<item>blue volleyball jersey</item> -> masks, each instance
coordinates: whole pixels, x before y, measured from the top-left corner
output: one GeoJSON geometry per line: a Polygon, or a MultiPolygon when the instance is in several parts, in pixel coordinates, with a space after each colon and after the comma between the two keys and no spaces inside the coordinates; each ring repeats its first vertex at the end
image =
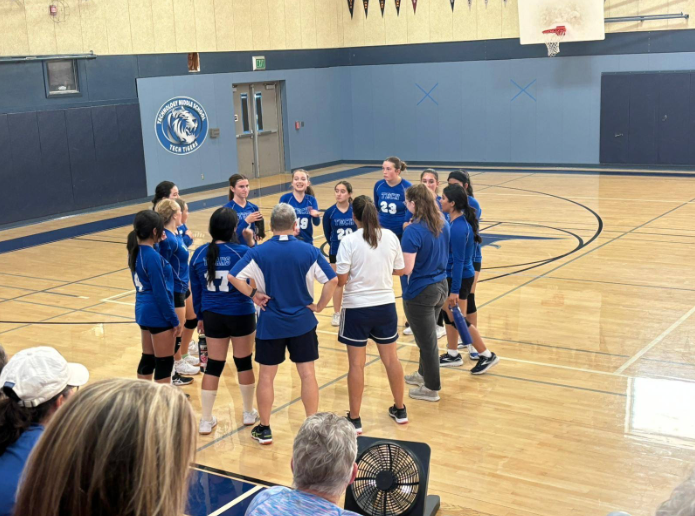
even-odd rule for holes
{"type": "Polygon", "coordinates": [[[290,204],[295,210],[297,217],[297,221],[300,231],[297,238],[308,243],[313,244],[313,227],[309,220],[317,227],[320,223],[320,217],[311,217],[309,213],[313,209],[318,211],[318,204],[316,198],[306,194],[301,202],[297,201],[293,192],[282,195],[279,202],[290,204]]]}
{"type": "Polygon", "coordinates": [[[139,325],[162,328],[167,327],[175,327],[179,325],[178,318],[174,309],[174,279],[171,265],[156,251],[152,247],[140,245],[136,263],[136,269],[132,276],[136,291],[135,311],[136,321],[139,325]]]}
{"type": "Polygon", "coordinates": [[[231,200],[222,207],[227,208],[235,209],[239,218],[237,232],[240,242],[246,242],[243,238],[243,229],[250,228],[255,234],[257,230],[255,222],[248,224],[245,219],[253,213],[259,211],[258,206],[248,201],[244,207],[241,206],[233,200],[231,200]]]}
{"type": "Polygon", "coordinates": [[[193,239],[185,233],[189,230],[185,224],[184,225],[178,226],[177,230],[178,234],[182,239],[184,243],[184,244],[187,248],[190,247],[193,243],[193,239]]]}
{"type": "MultiPolygon", "coordinates": [[[[475,208],[478,221],[480,223],[481,219],[482,211],[481,207],[478,201],[472,196],[468,196],[469,205],[475,208]]],[[[473,261],[475,263],[482,263],[482,253],[481,249],[483,244],[476,243],[475,251],[473,261]]]]}
{"type": "Polygon", "coordinates": [[[475,273],[473,261],[476,246],[473,229],[462,214],[450,224],[450,235],[449,256],[447,266],[447,277],[452,278],[452,285],[451,292],[458,294],[460,290],[462,279],[473,277],[475,273]]]}
{"type": "Polygon", "coordinates": [[[174,278],[174,292],[179,293],[184,293],[188,291],[189,287],[189,252],[181,237],[177,234],[165,229],[166,239],[159,242],[159,252],[171,265],[174,278]]]}
{"type": "Polygon", "coordinates": [[[357,227],[353,219],[353,211],[351,203],[344,214],[336,205],[330,207],[323,215],[323,229],[326,240],[329,242],[329,255],[337,255],[338,249],[341,241],[343,237],[357,230],[357,227]]]}
{"type": "Polygon", "coordinates": [[[287,338],[303,335],[317,326],[318,322],[315,315],[307,306],[314,303],[314,279],[324,284],[337,276],[318,248],[301,241],[290,235],[275,236],[266,242],[251,249],[231,270],[230,274],[239,279],[253,279],[259,291],[265,293],[270,297],[265,310],[260,312],[258,320],[257,337],[263,340],[287,338]]]}
{"type": "Polygon", "coordinates": [[[208,282],[207,252],[210,244],[209,243],[202,246],[195,251],[191,260],[191,286],[194,308],[198,320],[203,320],[203,312],[208,311],[223,315],[246,315],[255,313],[255,307],[252,299],[238,291],[228,280],[228,273],[245,254],[249,251],[249,247],[242,244],[228,243],[218,244],[219,254],[215,267],[215,276],[212,283],[208,282]]]}
{"type": "Polygon", "coordinates": [[[450,236],[449,224],[444,224],[442,232],[435,237],[424,222],[419,221],[411,224],[404,231],[401,243],[403,253],[415,253],[416,257],[413,270],[408,277],[407,285],[402,281],[404,288],[403,299],[408,300],[413,299],[428,286],[446,278],[446,268],[449,254],[450,236]]]}
{"type": "MultiPolygon", "coordinates": [[[[447,222],[450,222],[450,217],[448,213],[444,213],[442,209],[441,201],[442,197],[437,195],[436,199],[438,206],[444,217],[447,222]]],[[[406,214],[404,222],[408,223],[412,221],[413,214],[408,210],[406,208],[406,214]]]]}
{"type": "Polygon", "coordinates": [[[390,230],[400,237],[403,233],[403,223],[404,225],[407,209],[405,203],[405,192],[412,184],[403,178],[398,185],[393,186],[389,186],[384,178],[375,184],[374,189],[374,201],[377,207],[379,214],[379,221],[381,226],[390,230]]]}

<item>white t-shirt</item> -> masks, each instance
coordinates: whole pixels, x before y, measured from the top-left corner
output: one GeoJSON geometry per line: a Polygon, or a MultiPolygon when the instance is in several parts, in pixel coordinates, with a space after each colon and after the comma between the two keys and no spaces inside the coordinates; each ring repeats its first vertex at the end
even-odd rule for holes
{"type": "Polygon", "coordinates": [[[344,290],[342,306],[346,308],[357,308],[389,304],[395,302],[395,296],[393,290],[393,270],[401,269],[405,267],[403,256],[399,240],[392,231],[382,228],[380,241],[376,249],[372,249],[363,237],[363,229],[359,229],[351,234],[345,236],[341,241],[337,255],[337,274],[344,274],[349,273],[348,280],[344,290]]]}

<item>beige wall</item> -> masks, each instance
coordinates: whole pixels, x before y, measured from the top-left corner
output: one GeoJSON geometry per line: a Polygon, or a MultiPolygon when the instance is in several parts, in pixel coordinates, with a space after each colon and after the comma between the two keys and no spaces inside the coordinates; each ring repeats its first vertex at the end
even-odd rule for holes
{"type": "MultiPolygon", "coordinates": [[[[0,55],[31,55],[94,52],[98,55],[281,49],[305,49],[506,38],[519,37],[517,0],[473,0],[469,10],[468,0],[457,0],[453,14],[448,0],[419,0],[417,14],[413,13],[411,0],[403,0],[400,16],[396,16],[394,0],[386,0],[386,11],[382,19],[378,0],[370,1],[370,14],[366,19],[360,0],[356,0],[354,18],[350,19],[346,0],[0,0],[0,55]],[[55,24],[47,12],[51,1],[67,8],[64,22],[55,24]]],[[[695,28],[695,0],[605,0],[606,17],[685,12],[692,14],[691,20],[673,20],[656,22],[607,24],[607,32],[695,28]]]]}

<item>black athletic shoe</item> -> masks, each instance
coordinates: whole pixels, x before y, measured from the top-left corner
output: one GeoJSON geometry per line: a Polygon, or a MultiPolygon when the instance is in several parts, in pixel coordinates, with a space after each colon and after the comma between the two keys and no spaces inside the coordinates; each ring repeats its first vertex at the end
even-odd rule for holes
{"type": "Polygon", "coordinates": [[[189,385],[194,382],[192,377],[184,377],[179,374],[175,372],[172,376],[172,385],[177,386],[185,386],[189,385]]]}
{"type": "Polygon", "coordinates": [[[439,359],[440,367],[457,367],[463,364],[462,356],[459,352],[455,357],[450,355],[448,352],[441,355],[439,359]]]}
{"type": "Polygon", "coordinates": [[[483,374],[493,367],[498,364],[500,359],[497,357],[495,353],[491,353],[491,357],[485,357],[481,354],[478,362],[470,371],[472,374],[477,375],[483,374]]]}
{"type": "Polygon", "coordinates": [[[350,412],[348,411],[345,417],[351,423],[352,423],[355,428],[357,435],[362,435],[363,431],[362,425],[360,417],[353,419],[350,416],[350,412]]]}
{"type": "Polygon", "coordinates": [[[395,404],[389,408],[389,416],[393,418],[398,424],[403,424],[408,423],[408,417],[405,404],[402,409],[398,409],[395,404]]]}
{"type": "Polygon", "coordinates": [[[270,426],[264,426],[260,424],[252,428],[251,434],[252,438],[258,442],[263,445],[272,444],[272,434],[270,426]]]}

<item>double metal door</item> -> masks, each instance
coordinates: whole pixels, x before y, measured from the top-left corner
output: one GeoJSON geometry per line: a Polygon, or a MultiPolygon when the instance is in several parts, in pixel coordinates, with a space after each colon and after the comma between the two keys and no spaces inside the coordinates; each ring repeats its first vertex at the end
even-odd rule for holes
{"type": "Polygon", "coordinates": [[[284,173],[284,160],[280,82],[267,82],[265,83],[241,84],[233,85],[235,122],[239,173],[251,177],[261,177],[284,173]]]}

